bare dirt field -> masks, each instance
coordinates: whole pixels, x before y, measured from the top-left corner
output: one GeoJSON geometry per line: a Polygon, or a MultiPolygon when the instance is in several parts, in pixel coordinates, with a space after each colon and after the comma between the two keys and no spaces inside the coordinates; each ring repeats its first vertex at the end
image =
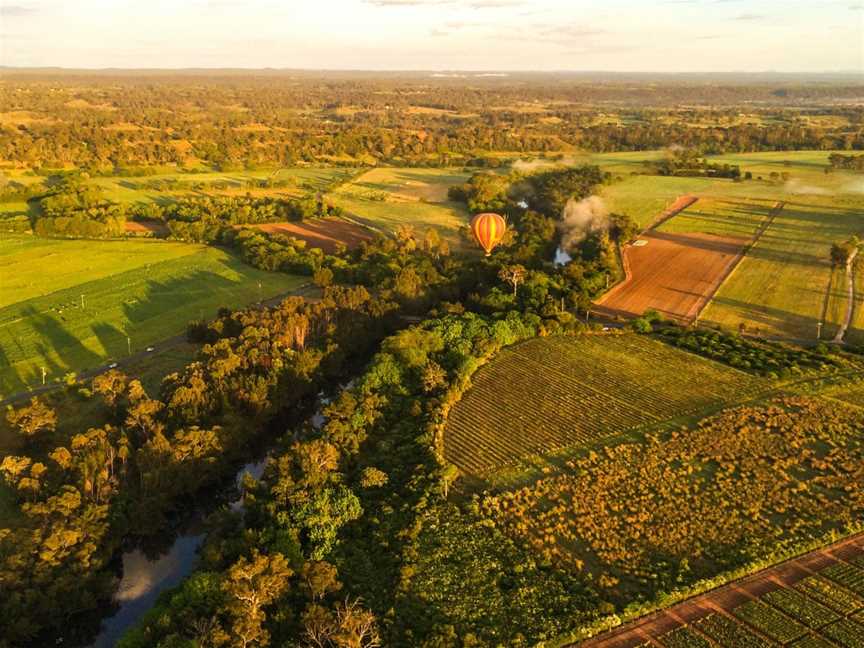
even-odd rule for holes
{"type": "Polygon", "coordinates": [[[312,247],[319,247],[326,252],[333,253],[340,242],[350,248],[358,245],[363,241],[373,239],[373,232],[359,225],[335,218],[323,218],[299,223],[291,222],[261,224],[244,226],[251,227],[270,233],[285,234],[305,241],[312,247]]]}
{"type": "Polygon", "coordinates": [[[155,221],[126,221],[124,228],[127,233],[138,235],[144,235],[151,234],[154,236],[159,236],[167,234],[169,230],[165,224],[155,221]]]}
{"type": "Polygon", "coordinates": [[[629,246],[623,250],[628,278],[603,296],[597,303],[599,313],[614,316],[639,316],[649,309],[657,310],[665,317],[686,323],[692,322],[702,310],[720,283],[740,257],[750,240],[738,237],[724,237],[700,233],[677,234],[652,230],[644,233],[640,238],[648,243],[640,246],[629,246]]]}

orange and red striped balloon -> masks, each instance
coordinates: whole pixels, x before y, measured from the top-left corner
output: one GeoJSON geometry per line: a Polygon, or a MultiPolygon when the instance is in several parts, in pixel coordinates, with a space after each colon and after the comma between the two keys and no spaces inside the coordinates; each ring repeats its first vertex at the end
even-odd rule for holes
{"type": "Polygon", "coordinates": [[[503,217],[494,213],[482,213],[475,216],[471,223],[471,228],[476,241],[484,249],[486,256],[490,255],[492,250],[500,243],[506,231],[506,223],[503,217]]]}

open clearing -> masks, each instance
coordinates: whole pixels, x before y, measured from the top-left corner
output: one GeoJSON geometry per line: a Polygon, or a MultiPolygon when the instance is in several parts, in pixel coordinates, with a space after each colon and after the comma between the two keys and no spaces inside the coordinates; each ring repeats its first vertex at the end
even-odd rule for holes
{"type": "Polygon", "coordinates": [[[700,200],[672,217],[661,222],[656,229],[647,230],[639,239],[645,243],[637,246],[627,246],[623,251],[628,277],[598,300],[599,312],[615,316],[638,316],[653,308],[665,317],[687,324],[695,320],[723,281],[733,269],[747,246],[772,213],[772,207],[766,203],[747,203],[712,199],[700,200]]]}
{"type": "Polygon", "coordinates": [[[306,241],[310,247],[318,247],[329,253],[335,252],[339,244],[343,244],[349,248],[355,247],[363,241],[373,239],[373,233],[366,228],[342,219],[329,217],[315,220],[305,220],[299,223],[295,222],[272,223],[244,226],[275,234],[282,234],[306,241]]]}
{"type": "Polygon", "coordinates": [[[402,225],[411,225],[419,232],[431,227],[435,228],[453,244],[458,242],[458,229],[468,223],[469,215],[463,204],[446,200],[449,187],[465,181],[469,175],[448,169],[382,168],[369,171],[353,181],[328,194],[329,201],[345,210],[357,221],[373,229],[389,234],[402,225]]]}
{"type": "Polygon", "coordinates": [[[48,381],[59,379],[67,372],[95,368],[111,358],[126,356],[130,346],[133,352],[183,332],[188,321],[201,317],[212,317],[221,306],[238,307],[296,289],[306,279],[253,269],[226,251],[212,247],[155,241],[74,241],[35,239],[31,237],[6,237],[0,244],[0,259],[3,275],[15,278],[12,282],[3,281],[0,306],[0,393],[9,394],[41,382],[41,366],[46,368],[48,381]]]}
{"type": "Polygon", "coordinates": [[[577,444],[583,444],[739,400],[769,384],[760,379],[644,337],[632,335],[590,335],[579,337],[538,338],[505,350],[472,378],[472,386],[450,412],[445,432],[445,457],[467,474],[479,474],[513,462],[529,454],[542,454],[577,444]]]}

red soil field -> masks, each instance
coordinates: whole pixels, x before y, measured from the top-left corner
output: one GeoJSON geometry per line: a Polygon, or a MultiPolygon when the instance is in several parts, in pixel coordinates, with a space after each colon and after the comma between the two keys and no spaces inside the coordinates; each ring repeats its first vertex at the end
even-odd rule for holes
{"type": "Polygon", "coordinates": [[[628,246],[623,252],[627,279],[603,296],[597,303],[599,313],[611,316],[639,317],[648,309],[655,309],[665,317],[688,324],[697,317],[728,273],[740,258],[750,239],[718,236],[700,233],[675,234],[651,230],[639,237],[648,243],[640,247],[628,246]]]}
{"type": "Polygon", "coordinates": [[[373,238],[373,232],[359,225],[335,218],[323,218],[299,223],[292,222],[272,223],[242,226],[258,229],[265,232],[283,234],[307,241],[310,247],[319,247],[329,253],[334,252],[338,243],[342,243],[350,248],[355,247],[362,242],[373,238]]]}

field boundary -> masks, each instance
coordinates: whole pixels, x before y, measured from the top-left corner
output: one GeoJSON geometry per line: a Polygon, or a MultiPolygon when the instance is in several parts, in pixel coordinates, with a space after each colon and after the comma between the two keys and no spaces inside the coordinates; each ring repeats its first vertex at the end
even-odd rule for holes
{"type": "Polygon", "coordinates": [[[642,234],[650,230],[655,230],[676,216],[690,207],[698,201],[700,197],[690,194],[686,194],[679,197],[663,212],[651,223],[647,227],[642,230],[642,234]]]}
{"type": "MultiPolygon", "coordinates": [[[[651,223],[639,232],[637,239],[645,233],[658,227],[683,211],[687,209],[698,201],[699,197],[691,195],[687,195],[676,198],[672,205],[663,212],[651,223]]],[[[618,255],[620,259],[624,277],[603,294],[594,304],[599,306],[603,304],[605,300],[613,294],[622,286],[632,279],[632,271],[630,261],[626,253],[627,249],[631,244],[623,245],[620,244],[616,246],[618,255]]]]}
{"type": "MultiPolygon", "coordinates": [[[[741,262],[748,253],[754,249],[764,234],[785,207],[785,202],[779,201],[772,207],[771,211],[754,236],[747,245],[743,246],[741,250],[731,262],[727,269],[713,288],[710,294],[706,297],[701,305],[691,319],[692,324],[698,323],[700,315],[714,299],[719,291],[729,278],[739,266],[741,262]]],[[[695,306],[700,306],[698,301],[695,306]]]]}
{"type": "Polygon", "coordinates": [[[728,613],[730,605],[721,601],[724,596],[733,600],[744,601],[754,598],[745,587],[757,589],[761,585],[780,582],[782,576],[790,572],[808,575],[815,573],[810,566],[821,561],[845,562],[851,557],[864,556],[864,532],[860,531],[839,540],[783,560],[771,566],[728,582],[697,595],[686,598],[672,605],[627,622],[611,630],[587,639],[569,643],[556,644],[562,647],[601,648],[620,648],[651,640],[676,628],[689,625],[685,619],[693,615],[680,614],[680,610],[695,607],[714,612],[728,613]]]}

